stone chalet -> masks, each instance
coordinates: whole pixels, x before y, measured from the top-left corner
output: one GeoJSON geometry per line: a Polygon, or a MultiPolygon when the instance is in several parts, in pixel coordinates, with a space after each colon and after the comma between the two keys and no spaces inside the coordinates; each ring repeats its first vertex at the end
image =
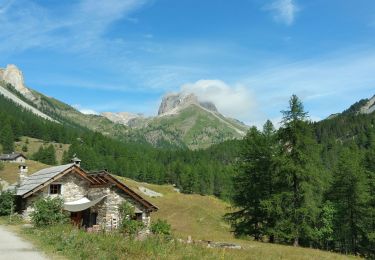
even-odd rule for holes
{"type": "Polygon", "coordinates": [[[4,154],[0,155],[0,161],[6,162],[17,163],[25,163],[27,158],[21,153],[14,153],[14,152],[10,154],[4,154]]]}
{"type": "Polygon", "coordinates": [[[119,205],[125,201],[131,203],[134,207],[136,215],[136,219],[144,223],[147,231],[150,224],[150,213],[157,210],[158,208],[140,196],[118,179],[104,170],[99,172],[89,173],[84,170],[80,167],[80,160],[75,158],[73,163],[64,165],[47,168],[39,171],[27,177],[22,170],[20,174],[20,184],[16,189],[16,193],[18,201],[17,206],[19,211],[26,220],[30,219],[30,214],[33,210],[33,204],[37,199],[48,196],[55,197],[61,197],[64,201],[64,210],[70,213],[71,222],[79,227],[90,228],[97,230],[112,230],[117,228],[120,222],[119,205]]]}

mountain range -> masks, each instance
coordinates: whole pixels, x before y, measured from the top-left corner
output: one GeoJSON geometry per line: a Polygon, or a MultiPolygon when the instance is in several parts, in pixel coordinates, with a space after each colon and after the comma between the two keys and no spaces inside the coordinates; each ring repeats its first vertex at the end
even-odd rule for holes
{"type": "Polygon", "coordinates": [[[237,120],[223,116],[212,102],[202,101],[193,93],[183,93],[167,94],[162,100],[157,116],[151,117],[144,117],[143,115],[126,112],[115,113],[111,112],[105,112],[100,115],[85,115],[73,107],[58,100],[40,93],[25,85],[23,73],[14,65],[7,65],[5,69],[0,69],[0,94],[34,113],[42,118],[66,124],[76,125],[100,132],[105,135],[124,140],[149,143],[156,147],[178,147],[194,149],[207,148],[213,144],[220,143],[226,140],[242,138],[249,127],[237,120]]]}

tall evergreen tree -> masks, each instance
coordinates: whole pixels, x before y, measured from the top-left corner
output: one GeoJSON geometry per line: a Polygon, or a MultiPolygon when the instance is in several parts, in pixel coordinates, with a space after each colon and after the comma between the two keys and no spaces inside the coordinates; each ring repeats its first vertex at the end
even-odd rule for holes
{"type": "Polygon", "coordinates": [[[228,214],[227,218],[231,221],[235,234],[240,235],[251,235],[257,240],[261,240],[266,233],[269,227],[272,223],[269,218],[262,202],[269,198],[273,191],[272,182],[273,159],[275,148],[275,131],[271,122],[269,121],[265,124],[263,132],[258,131],[255,127],[251,128],[244,139],[243,146],[238,165],[238,172],[234,179],[234,193],[233,200],[234,206],[239,207],[238,211],[228,214]]]}
{"type": "Polygon", "coordinates": [[[319,213],[319,209],[323,193],[323,181],[324,173],[320,165],[319,150],[318,146],[314,138],[311,125],[307,122],[307,114],[304,110],[302,103],[295,94],[290,98],[288,110],[282,111],[283,115],[282,125],[279,131],[279,139],[281,147],[278,158],[276,176],[276,184],[277,189],[274,193],[271,200],[274,204],[278,219],[275,228],[275,232],[279,239],[286,241],[292,241],[295,246],[299,246],[301,238],[307,241],[313,236],[313,227],[319,213]]]}
{"type": "Polygon", "coordinates": [[[369,208],[368,207],[370,200],[369,188],[364,169],[361,165],[361,156],[359,151],[354,146],[351,148],[344,148],[340,154],[338,166],[334,173],[334,180],[330,194],[330,199],[334,202],[337,213],[335,219],[336,224],[335,231],[336,241],[342,252],[358,253],[360,250],[361,244],[368,242],[368,229],[371,228],[371,222],[369,208]]]}
{"type": "Polygon", "coordinates": [[[9,123],[5,123],[0,132],[0,143],[2,144],[4,153],[10,153],[14,151],[14,138],[13,131],[10,124],[9,123]]]}

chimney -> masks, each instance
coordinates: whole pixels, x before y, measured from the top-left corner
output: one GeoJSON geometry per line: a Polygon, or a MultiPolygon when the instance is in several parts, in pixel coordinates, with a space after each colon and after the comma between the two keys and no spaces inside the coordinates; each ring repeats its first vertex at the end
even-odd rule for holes
{"type": "Polygon", "coordinates": [[[81,160],[74,154],[74,156],[71,160],[71,162],[75,164],[76,166],[80,167],[81,160]]]}
{"type": "Polygon", "coordinates": [[[20,183],[22,183],[27,179],[28,167],[26,165],[22,164],[20,165],[19,166],[19,175],[20,183]]]}

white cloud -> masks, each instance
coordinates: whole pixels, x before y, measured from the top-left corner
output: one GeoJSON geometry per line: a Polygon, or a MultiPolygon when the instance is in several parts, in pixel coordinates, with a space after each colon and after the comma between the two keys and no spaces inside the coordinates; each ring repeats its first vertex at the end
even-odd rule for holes
{"type": "Polygon", "coordinates": [[[258,108],[255,96],[249,89],[242,85],[237,85],[231,86],[220,80],[199,80],[198,82],[185,84],[180,88],[184,92],[193,93],[197,95],[200,101],[210,101],[214,103],[220,112],[227,116],[246,121],[258,119],[258,108]]]}
{"type": "Polygon", "coordinates": [[[99,113],[91,109],[80,109],[82,110],[78,110],[82,113],[88,115],[88,114],[95,115],[99,115],[99,113]]]}
{"type": "Polygon", "coordinates": [[[72,105],[72,106],[82,113],[88,115],[99,115],[100,113],[92,109],[82,107],[80,104],[76,104],[72,105]]]}
{"type": "Polygon", "coordinates": [[[287,25],[292,25],[295,19],[295,16],[299,9],[296,4],[294,0],[275,0],[274,2],[266,6],[265,5],[265,10],[267,10],[271,11],[274,15],[274,19],[279,22],[283,23],[287,25]]]}

